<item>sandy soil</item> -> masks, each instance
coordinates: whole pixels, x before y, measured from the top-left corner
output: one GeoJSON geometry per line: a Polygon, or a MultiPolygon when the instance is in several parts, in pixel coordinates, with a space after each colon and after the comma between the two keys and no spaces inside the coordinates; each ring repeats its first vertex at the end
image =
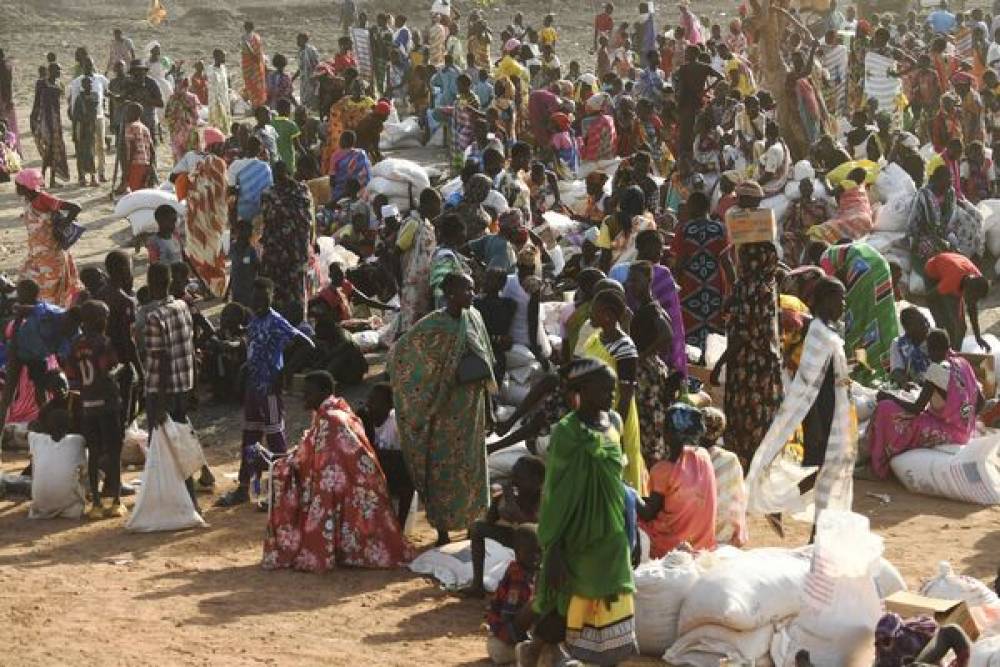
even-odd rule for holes
{"type": "MultiPolygon", "coordinates": [[[[262,572],[259,563],[264,516],[250,509],[206,510],[209,529],[172,534],[134,535],[123,532],[120,522],[28,521],[26,505],[0,501],[0,582],[5,651],[0,664],[39,665],[71,662],[109,664],[304,664],[463,665],[486,664],[481,603],[457,599],[407,572],[338,571],[325,576],[262,572]]],[[[16,84],[22,127],[26,127],[34,74],[46,51],[54,50],[67,66],[77,45],[86,44],[101,58],[113,26],[122,26],[140,48],[150,39],[160,39],[168,56],[190,60],[207,56],[216,44],[229,47],[232,64],[243,16],[256,20],[271,52],[293,53],[301,16],[322,52],[331,48],[337,31],[334,3],[168,3],[173,21],[155,30],[143,22],[145,1],[82,4],[68,0],[8,0],[0,4],[0,45],[19,67],[16,84]],[[198,7],[199,21],[183,10],[198,7]]],[[[856,488],[856,510],[867,515],[886,542],[886,553],[913,586],[934,573],[937,560],[949,559],[959,571],[992,581],[1000,539],[995,529],[1000,512],[905,493],[897,483],[861,483],[856,488]],[[869,491],[890,494],[888,505],[867,495],[869,491]]],[[[100,262],[108,249],[131,244],[127,223],[111,219],[107,189],[58,188],[57,195],[81,202],[88,232],[73,250],[80,267],[100,262]]],[[[223,492],[237,469],[239,416],[236,406],[205,406],[193,416],[223,492]]],[[[21,205],[9,184],[0,186],[0,270],[16,273],[22,260],[25,233],[18,217],[21,205]]],[[[554,3],[570,55],[588,62],[590,2],[554,3]]],[[[757,520],[750,527],[754,546],[801,545],[807,538],[806,526],[794,526],[784,543],[757,520]]],[[[514,2],[488,9],[496,25],[516,8],[537,19],[542,7],[514,2]]],[[[289,434],[300,434],[306,423],[305,413],[291,396],[289,434]]],[[[22,452],[4,452],[2,471],[17,471],[26,462],[22,452]]],[[[412,538],[427,547],[433,536],[422,520],[412,538]]],[[[995,308],[983,320],[992,332],[1000,334],[1000,313],[995,308]]],[[[420,28],[423,14],[407,2],[404,10],[420,28]]],[[[28,165],[38,164],[30,138],[25,143],[28,165]]],[[[136,256],[137,273],[144,273],[145,253],[136,256]]]]}

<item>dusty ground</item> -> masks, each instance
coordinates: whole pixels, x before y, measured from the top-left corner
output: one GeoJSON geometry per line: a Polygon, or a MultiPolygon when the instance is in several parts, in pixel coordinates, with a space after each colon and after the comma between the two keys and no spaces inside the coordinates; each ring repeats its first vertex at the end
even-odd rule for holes
{"type": "MultiPolygon", "coordinates": [[[[0,622],[5,628],[1,664],[32,665],[71,663],[124,664],[302,664],[461,665],[486,664],[481,621],[482,604],[445,595],[431,583],[405,572],[338,571],[324,576],[260,571],[259,562],[264,516],[247,508],[206,511],[209,529],[175,534],[134,535],[123,532],[120,522],[28,521],[26,505],[0,501],[0,622]]],[[[302,16],[322,52],[330,50],[337,32],[334,3],[205,4],[167,2],[173,21],[155,31],[143,22],[145,2],[135,0],[81,5],[69,0],[7,0],[0,4],[0,45],[18,66],[16,89],[24,128],[36,68],[50,49],[68,66],[75,46],[85,44],[103,58],[112,26],[122,26],[140,48],[150,39],[160,39],[168,56],[187,59],[206,57],[217,44],[228,46],[234,64],[240,22],[245,16],[256,20],[272,54],[280,50],[291,55],[302,16]],[[185,19],[181,4],[202,9],[201,20],[185,19]]],[[[885,537],[887,557],[899,567],[911,585],[933,574],[937,560],[948,559],[961,571],[990,581],[998,566],[1000,510],[979,508],[908,494],[895,483],[857,485],[856,509],[871,517],[874,528],[885,537]],[[888,493],[892,500],[886,506],[866,493],[888,493]]],[[[80,189],[72,185],[57,190],[58,195],[81,202],[88,232],[73,250],[80,267],[99,262],[110,248],[129,244],[128,224],[111,219],[106,189],[80,189]]],[[[239,419],[235,407],[203,407],[194,418],[223,491],[231,483],[224,475],[236,473],[239,419]]],[[[9,184],[0,186],[0,270],[17,273],[26,236],[18,217],[21,205],[9,184]]],[[[554,3],[569,54],[588,62],[591,2],[554,3]]],[[[506,2],[490,11],[496,25],[517,7],[536,20],[539,6],[506,2]]],[[[754,546],[781,544],[761,522],[753,522],[754,546]]],[[[290,434],[301,433],[306,416],[291,397],[290,434]]],[[[25,463],[22,453],[3,453],[2,471],[16,471],[25,463]]],[[[784,545],[805,543],[806,527],[795,526],[784,545]]],[[[432,537],[422,520],[412,539],[426,546],[432,537]]],[[[413,26],[422,27],[424,12],[405,2],[413,26]]],[[[993,309],[984,320],[994,333],[1000,333],[1000,313],[993,309]]],[[[29,164],[38,164],[30,138],[25,141],[29,164]]],[[[144,272],[144,254],[137,256],[137,272],[144,272]]]]}

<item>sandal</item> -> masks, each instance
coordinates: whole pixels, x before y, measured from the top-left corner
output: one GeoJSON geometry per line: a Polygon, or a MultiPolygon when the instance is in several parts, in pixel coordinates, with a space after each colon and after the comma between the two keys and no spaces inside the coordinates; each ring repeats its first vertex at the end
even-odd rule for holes
{"type": "Polygon", "coordinates": [[[237,488],[225,494],[216,500],[214,504],[217,507],[225,508],[234,507],[249,502],[249,493],[247,489],[243,487],[237,487],[237,488]]]}

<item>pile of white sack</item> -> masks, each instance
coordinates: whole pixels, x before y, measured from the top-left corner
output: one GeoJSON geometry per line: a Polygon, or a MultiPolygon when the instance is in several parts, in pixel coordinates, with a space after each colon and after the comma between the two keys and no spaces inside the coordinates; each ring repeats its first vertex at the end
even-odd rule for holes
{"type": "Polygon", "coordinates": [[[382,194],[388,198],[390,204],[396,206],[402,214],[411,210],[410,197],[411,190],[414,204],[418,203],[421,192],[430,186],[430,180],[427,170],[415,162],[408,160],[396,158],[387,158],[374,165],[371,171],[371,178],[366,187],[370,199],[382,194]]]}
{"type": "Polygon", "coordinates": [[[821,514],[816,546],[793,550],[768,548],[743,551],[728,546],[695,555],[677,551],[642,565],[636,571],[636,628],[641,654],[657,656],[676,666],[716,667],[723,658],[757,661],[772,659],[777,666],[789,665],[800,647],[809,650],[817,667],[853,665],[846,657],[853,652],[869,653],[873,649],[874,629],[881,612],[879,600],[906,587],[896,568],[881,558],[882,540],[870,532],[867,519],[854,513],[831,511],[821,514]],[[828,591],[830,596],[817,600],[817,590],[828,591]],[[823,582],[814,581],[816,572],[824,572],[823,582]]]}
{"type": "MultiPolygon", "coordinates": [[[[948,562],[942,560],[938,567],[938,574],[923,583],[920,588],[919,593],[924,596],[946,600],[963,601],[970,607],[977,607],[990,613],[981,615],[980,618],[998,618],[1000,614],[1000,600],[994,591],[977,579],[957,574],[948,562]]],[[[969,667],[1000,667],[1000,627],[995,624],[980,629],[983,633],[973,645],[970,656],[969,667]]]]}

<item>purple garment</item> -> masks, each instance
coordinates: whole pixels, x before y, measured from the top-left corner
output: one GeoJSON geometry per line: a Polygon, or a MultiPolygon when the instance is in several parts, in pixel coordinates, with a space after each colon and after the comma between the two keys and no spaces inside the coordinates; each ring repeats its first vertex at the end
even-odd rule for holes
{"type": "MultiPolygon", "coordinates": [[[[686,343],[683,318],[676,283],[669,268],[655,263],[653,267],[653,278],[651,288],[654,299],[659,303],[670,319],[673,333],[671,349],[667,352],[661,353],[660,358],[674,371],[679,372],[686,378],[688,374],[686,351],[686,343]]],[[[624,284],[628,274],[629,263],[621,263],[614,266],[608,277],[624,284]]],[[[639,305],[629,298],[628,304],[633,310],[639,305]]]]}

